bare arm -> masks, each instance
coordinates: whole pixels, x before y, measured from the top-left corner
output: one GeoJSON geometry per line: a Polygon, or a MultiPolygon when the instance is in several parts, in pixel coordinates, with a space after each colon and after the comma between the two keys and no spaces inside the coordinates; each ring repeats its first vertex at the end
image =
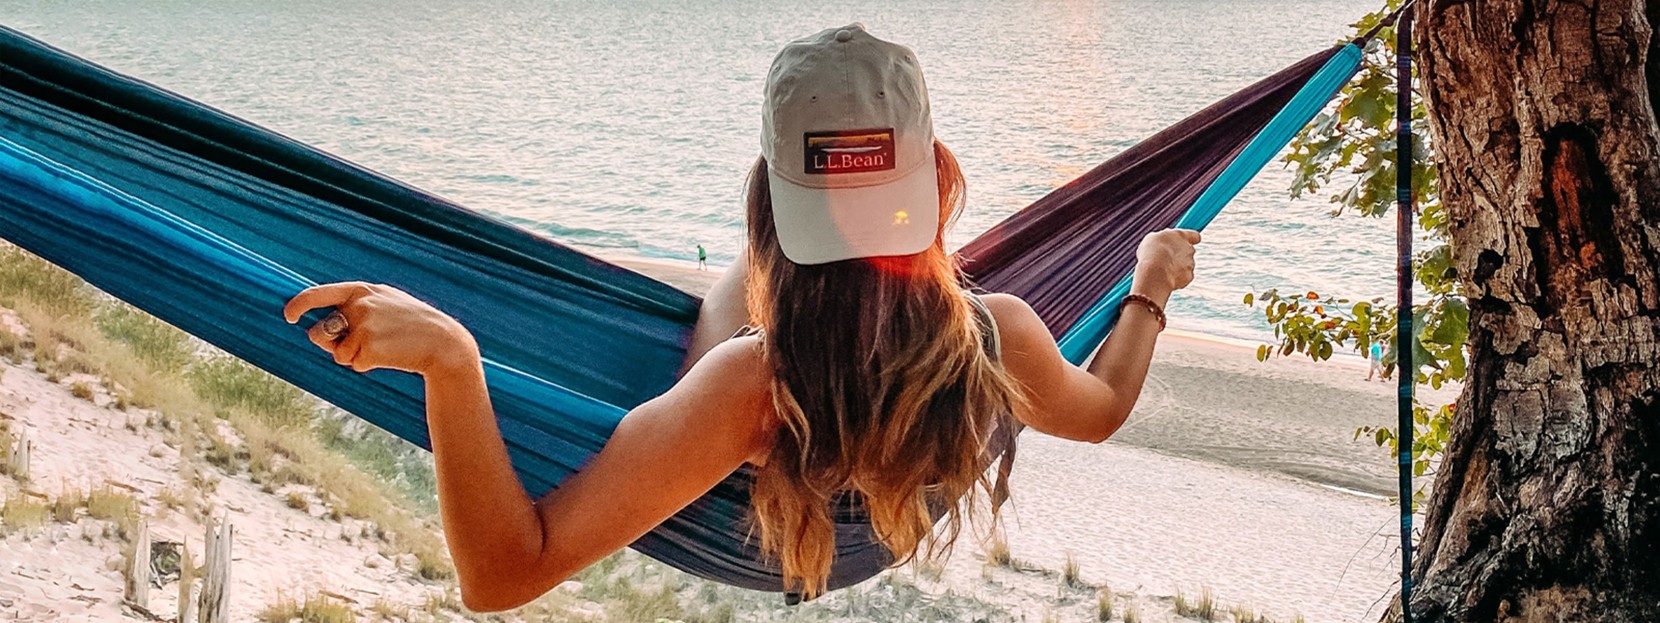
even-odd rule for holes
{"type": "Polygon", "coordinates": [[[741,251],[736,259],[713,284],[703,300],[681,372],[688,370],[712,348],[730,338],[750,320],[747,304],[747,249],[741,251]]]}
{"type": "Polygon", "coordinates": [[[479,611],[503,610],[524,604],[598,559],[632,542],[707,491],[747,461],[758,459],[771,445],[764,422],[765,385],[756,374],[760,354],[753,339],[733,340],[712,350],[674,388],[627,414],[599,454],[558,488],[533,502],[513,471],[491,404],[476,346],[459,324],[399,290],[364,284],[328,284],[304,292],[289,303],[288,317],[293,320],[307,309],[332,305],[347,315],[352,331],[337,344],[313,332],[313,340],[343,363],[361,371],[383,367],[419,373],[425,378],[428,423],[433,443],[441,515],[466,606],[479,611]]]}
{"type": "MultiPolygon", "coordinates": [[[[1004,340],[1004,363],[1009,372],[1026,386],[1032,409],[1023,419],[1024,424],[1045,433],[1074,440],[1101,442],[1117,431],[1133,409],[1146,380],[1160,325],[1154,313],[1140,305],[1126,305],[1113,331],[1086,367],[1075,366],[1065,360],[1042,321],[1026,302],[1008,294],[985,297],[996,318],[1004,340]]],[[[1147,236],[1138,252],[1140,258],[1131,292],[1147,296],[1163,307],[1173,291],[1189,284],[1193,273],[1193,245],[1200,241],[1196,231],[1167,230],[1147,236]]]]}

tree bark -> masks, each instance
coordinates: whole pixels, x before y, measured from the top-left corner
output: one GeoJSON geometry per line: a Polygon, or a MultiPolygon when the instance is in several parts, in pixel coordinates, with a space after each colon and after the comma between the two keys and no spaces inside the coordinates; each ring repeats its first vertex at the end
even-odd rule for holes
{"type": "Polygon", "coordinates": [[[1454,254],[1471,310],[1471,365],[1449,444],[1426,509],[1412,601],[1417,621],[1594,622],[1660,621],[1660,374],[1660,172],[1654,89],[1660,86],[1652,24],[1660,15],[1660,0],[1583,0],[1575,2],[1512,0],[1427,0],[1415,30],[1454,254]]]}

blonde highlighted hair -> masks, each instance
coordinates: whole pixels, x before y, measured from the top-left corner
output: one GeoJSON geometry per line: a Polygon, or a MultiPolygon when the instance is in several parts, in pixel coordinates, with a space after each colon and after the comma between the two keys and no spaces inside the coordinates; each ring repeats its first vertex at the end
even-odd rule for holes
{"type": "MultiPolygon", "coordinates": [[[[987,448],[993,428],[1027,404],[1021,389],[984,347],[985,336],[963,291],[966,281],[954,259],[945,253],[941,240],[917,255],[858,259],[819,265],[798,265],[785,258],[777,243],[764,158],[751,171],[746,198],[750,246],[748,299],[752,324],[762,328],[765,357],[773,372],[773,399],[781,425],[773,452],[755,474],[752,520],[762,551],[781,563],[787,588],[810,598],[826,590],[834,551],[833,504],[844,495],[852,495],[867,510],[875,535],[900,564],[918,557],[930,561],[947,555],[966,521],[975,519],[980,491],[990,493],[987,448]],[[941,531],[935,533],[935,513],[943,511],[941,531]]],[[[964,179],[951,152],[936,141],[934,148],[940,191],[941,223],[951,223],[964,203],[964,179]]],[[[990,516],[995,527],[998,513],[993,503],[990,516]]]]}

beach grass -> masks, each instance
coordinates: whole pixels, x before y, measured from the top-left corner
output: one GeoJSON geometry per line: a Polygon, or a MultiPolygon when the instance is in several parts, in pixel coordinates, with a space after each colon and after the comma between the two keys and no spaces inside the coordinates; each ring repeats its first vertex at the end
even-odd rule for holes
{"type": "Polygon", "coordinates": [[[163,508],[170,510],[188,510],[194,508],[194,496],[189,495],[189,490],[181,486],[169,486],[163,488],[156,493],[155,500],[163,508]]]}
{"type": "Polygon", "coordinates": [[[187,378],[198,395],[217,408],[226,411],[237,409],[256,416],[277,427],[306,427],[310,425],[317,410],[315,401],[293,386],[279,380],[260,369],[228,356],[214,356],[187,367],[187,378]]]}
{"type": "Polygon", "coordinates": [[[85,506],[90,517],[111,522],[115,532],[114,536],[124,540],[132,535],[140,519],[140,504],[130,493],[117,489],[109,484],[103,484],[90,489],[86,495],[85,506]]]}
{"type": "Polygon", "coordinates": [[[1197,600],[1192,600],[1178,587],[1173,602],[1174,611],[1179,616],[1210,622],[1216,620],[1217,610],[1214,594],[1208,586],[1202,586],[1197,600]]]}
{"type": "Polygon", "coordinates": [[[1082,588],[1085,586],[1080,575],[1080,565],[1073,553],[1069,551],[1066,552],[1061,574],[1063,587],[1068,588],[1082,588]]]}
{"type": "MultiPolygon", "coordinates": [[[[350,418],[256,368],[221,355],[161,321],[103,297],[77,280],[57,280],[51,267],[19,268],[19,252],[0,245],[0,303],[12,308],[29,333],[21,337],[0,326],[0,356],[45,360],[44,372],[63,378],[80,372],[100,379],[72,378],[70,392],[83,383],[89,395],[102,388],[118,403],[143,409],[133,419],[162,432],[168,446],[178,449],[180,483],[155,493],[159,506],[207,511],[220,478],[246,478],[283,501],[296,494],[309,505],[325,506],[324,517],[360,519],[361,525],[341,531],[373,540],[387,557],[407,555],[396,564],[417,578],[437,582],[424,605],[400,606],[391,600],[360,607],[362,617],[400,618],[420,607],[444,620],[460,617],[487,620],[465,612],[453,588],[454,571],[429,511],[433,490],[430,457],[384,432],[350,418]],[[38,301],[28,289],[35,284],[47,289],[38,301]]],[[[835,620],[838,614],[859,620],[887,620],[904,611],[908,620],[1020,620],[1001,606],[970,595],[927,593],[891,572],[877,582],[827,596],[822,607],[798,618],[773,595],[762,597],[682,576],[627,552],[628,565],[600,563],[580,576],[588,610],[568,613],[560,604],[577,598],[572,591],[553,591],[519,613],[543,610],[554,620],[672,620],[707,623],[726,623],[736,620],[835,620]]],[[[14,530],[13,515],[40,505],[40,525],[63,514],[105,515],[125,536],[138,515],[131,495],[104,484],[79,505],[72,500],[28,501],[0,508],[0,529],[14,530]]],[[[1043,617],[1070,620],[1122,616],[1125,623],[1139,623],[1142,615],[1134,599],[1115,604],[1115,596],[1103,586],[1092,605],[1081,592],[1043,604],[1043,617]]],[[[320,594],[271,603],[260,615],[327,623],[356,620],[351,607],[320,594]]],[[[1028,576],[1035,570],[1013,557],[1003,534],[995,534],[986,547],[987,570],[1006,568],[1028,576]]],[[[1088,588],[1071,553],[1059,573],[1062,587],[1088,588]]],[[[920,564],[918,572],[937,581],[944,569],[920,564]]],[[[1051,586],[1056,572],[1043,570],[1044,584],[1051,586]]],[[[0,418],[0,442],[6,442],[6,422],[0,418]]]]}
{"type": "Polygon", "coordinates": [[[987,563],[993,566],[1013,569],[1016,565],[1016,561],[1012,556],[1005,536],[999,531],[993,534],[986,546],[985,553],[987,563]]]}
{"type": "Polygon", "coordinates": [[[58,315],[85,316],[95,308],[96,300],[90,288],[80,278],[49,264],[18,248],[0,245],[0,305],[15,308],[16,304],[24,298],[48,311],[58,315]]]}
{"type": "Polygon", "coordinates": [[[11,425],[4,420],[0,420],[0,474],[10,475],[15,479],[18,475],[9,473],[8,467],[12,460],[12,454],[16,449],[21,434],[12,430],[11,425]]]}
{"type": "Polygon", "coordinates": [[[44,526],[50,516],[50,509],[47,503],[23,492],[19,491],[8,495],[0,505],[0,528],[7,534],[18,532],[31,532],[44,526]]]}
{"type": "Polygon", "coordinates": [[[455,590],[444,590],[437,592],[429,593],[422,605],[422,611],[433,617],[440,617],[448,613],[455,613],[459,614],[467,612],[455,590]]]}
{"type": "Polygon", "coordinates": [[[289,623],[296,620],[306,623],[355,623],[357,619],[356,615],[349,606],[317,593],[308,593],[301,600],[286,596],[279,592],[276,601],[268,605],[255,615],[255,619],[263,623],[289,623]]]}
{"type": "Polygon", "coordinates": [[[25,355],[29,352],[29,345],[23,337],[17,335],[7,327],[0,326],[0,357],[13,364],[20,363],[25,355]]]}
{"type": "Polygon", "coordinates": [[[99,308],[94,316],[94,323],[104,336],[124,345],[142,362],[163,369],[182,369],[194,361],[195,347],[187,334],[149,315],[123,305],[106,305],[99,308]]]}
{"type": "MultiPolygon", "coordinates": [[[[180,449],[180,477],[195,490],[177,502],[212,493],[215,480],[191,466],[196,457],[234,477],[247,466],[251,480],[310,486],[326,493],[317,497],[337,501],[339,514],[374,522],[390,554],[414,554],[417,574],[429,580],[454,577],[443,544],[433,525],[410,511],[430,512],[433,507],[411,504],[402,492],[357,468],[351,456],[387,457],[402,441],[371,427],[354,437],[327,429],[327,447],[316,429],[325,410],[320,401],[260,370],[228,356],[216,354],[178,329],[101,294],[73,275],[10,245],[0,245],[0,305],[12,309],[26,329],[27,338],[0,329],[54,382],[76,372],[98,376],[120,401],[156,411],[147,421],[168,433],[168,444],[180,449]],[[353,452],[360,443],[372,449],[353,452]]],[[[107,486],[88,494],[89,515],[107,514],[124,537],[137,515],[99,507],[119,497],[107,486]]],[[[393,470],[377,457],[376,473],[424,472],[405,481],[432,483],[430,463],[404,459],[393,470]]]]}
{"type": "Polygon", "coordinates": [[[381,596],[369,608],[369,612],[377,616],[381,621],[411,621],[413,609],[409,606],[396,603],[381,596]]]}
{"type": "Polygon", "coordinates": [[[79,510],[86,507],[87,501],[87,494],[79,488],[66,488],[52,501],[51,512],[53,521],[60,523],[73,523],[77,516],[79,510]]]}

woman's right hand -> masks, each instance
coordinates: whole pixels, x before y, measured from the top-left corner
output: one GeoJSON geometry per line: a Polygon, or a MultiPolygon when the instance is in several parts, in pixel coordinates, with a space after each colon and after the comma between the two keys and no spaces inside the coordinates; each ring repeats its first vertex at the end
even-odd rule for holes
{"type": "Polygon", "coordinates": [[[1151,233],[1144,237],[1137,250],[1138,262],[1133,274],[1132,292],[1159,299],[1160,303],[1173,292],[1190,284],[1194,277],[1195,265],[1195,246],[1202,241],[1199,231],[1184,229],[1167,229],[1151,233]]]}

